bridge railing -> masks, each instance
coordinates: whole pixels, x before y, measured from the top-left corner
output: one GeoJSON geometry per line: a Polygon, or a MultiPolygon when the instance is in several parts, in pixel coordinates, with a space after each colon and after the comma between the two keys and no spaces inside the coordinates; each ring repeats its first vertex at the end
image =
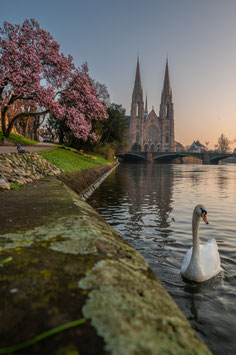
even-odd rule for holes
{"type": "Polygon", "coordinates": [[[172,160],[177,158],[190,157],[194,157],[202,160],[203,162],[208,163],[215,163],[219,161],[228,157],[235,157],[236,155],[236,154],[228,153],[209,153],[208,151],[198,152],[187,152],[183,151],[177,152],[147,152],[141,151],[137,152],[131,151],[126,152],[128,153],[117,155],[122,157],[130,155],[134,156],[139,157],[146,160],[158,160],[158,158],[161,160],[167,159],[168,160],[172,160]]]}

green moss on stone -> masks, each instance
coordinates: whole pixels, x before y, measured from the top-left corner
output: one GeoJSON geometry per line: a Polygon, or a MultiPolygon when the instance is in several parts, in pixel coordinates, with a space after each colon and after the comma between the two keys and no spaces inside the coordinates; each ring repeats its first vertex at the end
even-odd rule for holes
{"type": "Polygon", "coordinates": [[[200,340],[176,305],[157,279],[142,256],[132,248],[83,200],[57,180],[52,179],[15,191],[4,192],[0,200],[5,205],[1,219],[0,255],[1,259],[12,257],[12,261],[0,267],[0,297],[4,302],[0,309],[0,319],[5,319],[0,324],[0,347],[12,345],[12,339],[17,343],[23,342],[47,330],[85,316],[88,321],[78,329],[71,330],[64,334],[58,334],[53,342],[58,348],[51,350],[51,341],[36,345],[38,353],[46,352],[52,354],[69,349],[86,353],[111,353],[116,355],[125,354],[185,354],[211,354],[200,340]],[[13,205],[18,207],[16,217],[14,211],[13,205]]]}
{"type": "Polygon", "coordinates": [[[86,318],[90,319],[92,323],[98,331],[98,334],[104,337],[106,344],[106,350],[116,355],[121,354],[171,354],[175,355],[190,354],[210,354],[210,352],[199,339],[173,301],[161,285],[154,280],[150,279],[139,270],[130,267],[119,261],[111,261],[107,262],[103,260],[97,263],[91,271],[79,282],[79,286],[90,291],[88,300],[83,308],[83,313],[86,318]]]}

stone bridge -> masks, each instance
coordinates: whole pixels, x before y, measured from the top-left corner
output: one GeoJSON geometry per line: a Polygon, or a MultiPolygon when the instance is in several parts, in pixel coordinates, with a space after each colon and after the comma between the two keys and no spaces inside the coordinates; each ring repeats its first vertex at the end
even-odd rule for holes
{"type": "Polygon", "coordinates": [[[124,154],[118,154],[117,156],[121,158],[126,161],[153,161],[163,163],[170,163],[174,160],[178,158],[190,157],[194,157],[199,159],[202,160],[203,164],[218,164],[219,161],[226,158],[231,157],[235,157],[236,155],[235,154],[225,153],[209,153],[205,151],[205,152],[198,153],[188,152],[128,152],[124,154]]]}

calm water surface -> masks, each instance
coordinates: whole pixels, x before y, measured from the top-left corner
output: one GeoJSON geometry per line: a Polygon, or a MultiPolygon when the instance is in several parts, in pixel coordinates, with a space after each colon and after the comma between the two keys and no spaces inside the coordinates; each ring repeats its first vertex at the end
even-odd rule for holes
{"type": "Polygon", "coordinates": [[[128,164],[122,163],[103,183],[94,193],[88,201],[103,217],[110,224],[121,233],[126,240],[145,257],[149,264],[190,322],[214,354],[221,355],[236,354],[236,165],[193,165],[145,164],[128,164]],[[193,208],[198,203],[204,204],[208,212],[209,225],[200,224],[200,237],[203,242],[211,238],[216,238],[222,262],[223,272],[209,281],[199,284],[183,280],[180,274],[180,269],[183,257],[187,250],[192,246],[191,223],[193,208]]]}

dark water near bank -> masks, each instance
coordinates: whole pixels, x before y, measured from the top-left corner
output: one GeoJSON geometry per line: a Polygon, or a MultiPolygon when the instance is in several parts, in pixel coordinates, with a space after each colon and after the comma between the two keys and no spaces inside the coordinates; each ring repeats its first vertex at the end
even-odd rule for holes
{"type": "Polygon", "coordinates": [[[103,217],[110,224],[121,233],[126,240],[143,255],[188,319],[214,354],[221,355],[236,354],[236,165],[184,165],[152,164],[121,164],[98,188],[88,201],[103,217]],[[208,211],[209,226],[201,223],[200,230],[200,237],[203,242],[214,237],[217,242],[222,262],[223,272],[215,278],[200,284],[184,281],[179,273],[183,257],[192,244],[191,229],[191,222],[193,207],[199,203],[204,204],[208,211]]]}

